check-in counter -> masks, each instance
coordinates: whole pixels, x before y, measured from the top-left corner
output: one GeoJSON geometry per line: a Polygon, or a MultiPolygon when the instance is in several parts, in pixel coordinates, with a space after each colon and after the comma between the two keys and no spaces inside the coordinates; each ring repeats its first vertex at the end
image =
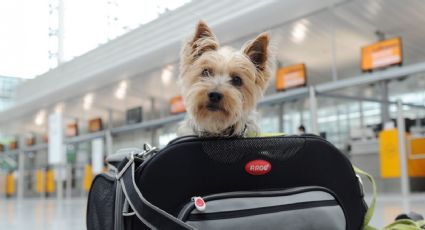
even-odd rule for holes
{"type": "Polygon", "coordinates": [[[15,177],[13,171],[11,171],[7,173],[6,178],[6,182],[5,191],[6,197],[10,197],[14,196],[16,192],[16,188],[15,177]]]}
{"type": "MultiPolygon", "coordinates": [[[[400,151],[397,129],[391,129],[380,132],[379,137],[379,148],[380,170],[380,175],[383,180],[386,187],[391,188],[396,186],[399,187],[400,169],[400,151]]],[[[410,179],[411,189],[413,191],[425,191],[425,137],[413,137],[406,133],[406,141],[407,163],[408,175],[410,179]]]]}

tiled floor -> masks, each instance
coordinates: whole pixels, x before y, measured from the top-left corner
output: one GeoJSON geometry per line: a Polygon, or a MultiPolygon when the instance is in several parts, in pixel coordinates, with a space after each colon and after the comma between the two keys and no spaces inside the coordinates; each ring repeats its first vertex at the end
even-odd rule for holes
{"type": "Polygon", "coordinates": [[[82,230],[86,229],[85,224],[86,203],[85,199],[79,199],[65,200],[61,202],[51,199],[44,200],[40,199],[27,199],[20,202],[16,200],[5,200],[4,198],[0,198],[0,229],[3,230],[82,230]]]}
{"type": "MultiPolygon", "coordinates": [[[[425,217],[425,193],[415,194],[410,195],[407,199],[403,199],[400,195],[379,195],[377,199],[377,204],[375,212],[371,222],[372,225],[380,228],[394,221],[394,219],[397,215],[401,213],[405,213],[405,210],[417,212],[425,217]]],[[[369,199],[366,200],[369,201],[369,199]]]]}
{"type": "MultiPolygon", "coordinates": [[[[36,199],[27,199],[20,202],[13,199],[4,199],[3,196],[0,200],[0,230],[81,230],[85,229],[85,211],[86,201],[82,199],[65,200],[61,202],[51,199],[46,200],[36,199]]],[[[425,215],[425,194],[413,194],[404,202],[398,195],[380,195],[378,201],[376,211],[372,221],[373,226],[381,227],[391,222],[397,214],[403,212],[403,207],[407,208],[425,215]]]]}

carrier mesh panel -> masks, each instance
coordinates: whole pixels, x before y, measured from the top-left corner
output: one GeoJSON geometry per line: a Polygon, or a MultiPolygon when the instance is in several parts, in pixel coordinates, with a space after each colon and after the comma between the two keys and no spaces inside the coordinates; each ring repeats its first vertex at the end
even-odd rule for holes
{"type": "Polygon", "coordinates": [[[115,188],[116,184],[114,179],[106,175],[102,174],[96,177],[93,182],[89,195],[88,199],[87,218],[87,230],[114,230],[114,218],[115,188]]]}
{"type": "Polygon", "coordinates": [[[237,139],[226,141],[216,140],[206,141],[202,143],[203,150],[211,159],[225,163],[237,162],[248,155],[263,155],[275,160],[285,160],[292,157],[294,155],[304,146],[305,139],[297,137],[295,138],[288,137],[284,138],[270,138],[266,139],[262,138],[249,138],[237,139]]]}

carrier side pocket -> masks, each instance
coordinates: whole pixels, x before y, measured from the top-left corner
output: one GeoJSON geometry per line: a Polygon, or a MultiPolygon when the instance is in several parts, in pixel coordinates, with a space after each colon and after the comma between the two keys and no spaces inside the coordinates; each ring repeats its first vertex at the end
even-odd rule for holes
{"type": "Polygon", "coordinates": [[[117,182],[115,178],[105,173],[103,173],[96,176],[92,183],[88,198],[86,220],[87,230],[114,230],[115,202],[115,194],[116,190],[117,182]]]}

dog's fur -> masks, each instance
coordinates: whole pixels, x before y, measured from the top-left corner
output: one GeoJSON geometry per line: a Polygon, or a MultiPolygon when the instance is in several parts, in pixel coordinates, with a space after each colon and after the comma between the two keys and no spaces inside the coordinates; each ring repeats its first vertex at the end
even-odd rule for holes
{"type": "Polygon", "coordinates": [[[245,44],[241,50],[235,50],[229,47],[220,47],[219,42],[208,26],[204,22],[200,21],[193,37],[185,43],[182,49],[179,81],[183,98],[188,114],[187,118],[182,123],[179,129],[179,135],[195,134],[199,136],[244,136],[260,133],[255,121],[255,109],[257,101],[262,96],[271,75],[269,44],[269,35],[265,33],[260,34],[253,40],[245,44]]]}

